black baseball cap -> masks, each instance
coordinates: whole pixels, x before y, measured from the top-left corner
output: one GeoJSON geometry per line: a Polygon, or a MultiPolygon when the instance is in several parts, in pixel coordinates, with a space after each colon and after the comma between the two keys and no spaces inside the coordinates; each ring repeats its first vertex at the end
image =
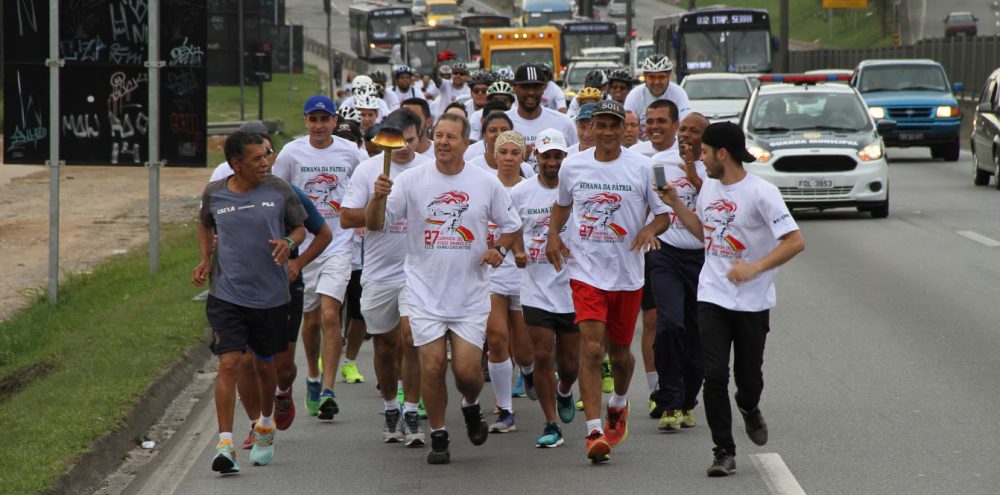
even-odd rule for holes
{"type": "Polygon", "coordinates": [[[346,120],[340,122],[333,133],[334,135],[351,141],[355,143],[358,143],[362,141],[362,137],[359,125],[355,122],[346,120]]]}
{"type": "Polygon", "coordinates": [[[602,100],[594,104],[592,115],[595,117],[599,115],[611,115],[623,121],[625,120],[625,112],[623,106],[615,100],[602,100]]]}
{"type": "Polygon", "coordinates": [[[707,126],[702,136],[702,143],[706,144],[717,149],[726,149],[733,157],[742,162],[749,163],[756,161],[756,157],[747,151],[745,144],[745,135],[738,125],[730,122],[717,122],[707,126]]]}
{"type": "Polygon", "coordinates": [[[515,72],[513,84],[515,85],[526,84],[546,84],[542,68],[534,64],[524,64],[519,66],[515,72]]]}

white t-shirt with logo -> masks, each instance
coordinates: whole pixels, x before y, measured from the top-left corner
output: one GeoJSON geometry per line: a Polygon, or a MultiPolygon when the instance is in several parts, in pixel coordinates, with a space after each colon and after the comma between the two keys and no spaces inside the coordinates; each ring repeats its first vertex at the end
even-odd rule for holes
{"type": "Polygon", "coordinates": [[[396,179],[387,202],[387,223],[391,224],[403,219],[407,221],[405,274],[409,306],[420,309],[420,313],[443,319],[458,320],[490,313],[488,265],[480,266],[480,259],[487,250],[487,225],[490,221],[498,225],[498,233],[517,232],[521,223],[503,186],[495,176],[479,168],[466,166],[456,176],[440,173],[436,165],[429,165],[402,172],[396,179]]]}
{"type": "Polygon", "coordinates": [[[676,138],[671,146],[661,152],[656,150],[650,141],[640,141],[628,148],[630,150],[641,154],[648,157],[652,157],[660,153],[672,152],[679,154],[678,140],[676,138]]]}
{"type": "Polygon", "coordinates": [[[640,139],[646,139],[645,123],[646,121],[646,111],[649,105],[655,100],[664,99],[672,101],[678,108],[679,116],[679,120],[683,120],[692,110],[686,91],[677,84],[670,81],[668,86],[664,93],[658,97],[653,95],[645,84],[638,85],[631,90],[626,98],[624,105],[625,110],[634,112],[639,118],[640,128],[640,139]]]}
{"type": "Polygon", "coordinates": [[[513,124],[513,130],[523,135],[525,139],[526,153],[531,163],[535,163],[534,144],[537,135],[542,131],[549,128],[561,131],[565,137],[568,145],[577,143],[578,139],[575,125],[572,120],[563,114],[547,108],[541,107],[542,112],[538,117],[532,120],[525,119],[519,115],[517,109],[513,109],[506,112],[513,124]]]}
{"type": "MultiPolygon", "coordinates": [[[[545,256],[552,204],[556,202],[557,188],[549,189],[541,184],[540,178],[536,177],[517,184],[512,191],[512,202],[523,223],[523,239],[524,249],[529,259],[523,275],[520,296],[522,305],[537,308],[554,313],[574,313],[574,308],[569,281],[569,272],[566,268],[557,273],[545,256]]],[[[577,227],[572,215],[560,234],[564,243],[568,243],[570,239],[569,235],[576,232],[577,227]]]]}
{"type": "MultiPolygon", "coordinates": [[[[494,175],[498,174],[497,170],[490,167],[485,158],[485,154],[481,154],[471,159],[466,161],[466,165],[474,165],[487,171],[494,175]]],[[[535,173],[534,167],[530,164],[526,162],[521,162],[521,171],[522,177],[527,178],[533,177],[535,173]]]]}
{"type": "MultiPolygon", "coordinates": [[[[652,161],[654,166],[663,166],[665,177],[676,189],[680,197],[690,210],[694,211],[698,195],[698,190],[689,180],[684,168],[684,163],[679,154],[674,151],[666,150],[653,156],[652,161]]],[[[704,240],[691,234],[671,209],[670,216],[671,223],[668,229],[658,236],[661,241],[681,249],[704,249],[704,240]]],[[[701,160],[695,162],[696,173],[703,182],[708,179],[706,168],[701,160]]]]}
{"type": "Polygon", "coordinates": [[[558,112],[561,109],[567,108],[565,94],[559,86],[552,81],[548,81],[545,89],[541,97],[541,105],[544,107],[558,112]]]}
{"type": "MultiPolygon", "coordinates": [[[[350,179],[358,165],[369,158],[367,154],[354,143],[337,136],[332,136],[333,141],[327,148],[319,149],[312,146],[307,135],[287,143],[279,154],[272,171],[274,175],[299,188],[310,197],[332,231],[333,238],[321,257],[338,252],[350,253],[353,248],[352,239],[355,234],[353,229],[341,229],[339,218],[343,200],[350,185],[350,179]]],[[[300,249],[305,250],[312,238],[309,234],[300,249]]]]}
{"type": "MultiPolygon", "coordinates": [[[[500,266],[496,268],[491,268],[490,273],[490,292],[493,293],[508,296],[520,296],[522,277],[522,271],[516,265],[513,252],[508,252],[500,266]]],[[[488,245],[492,247],[500,239],[497,233],[498,225],[492,222],[488,223],[488,236],[487,241],[488,245]]],[[[505,187],[506,192],[510,195],[512,187],[505,187]]],[[[523,180],[518,183],[523,183],[523,180]]]]}
{"type": "Polygon", "coordinates": [[[698,300],[715,304],[734,311],[758,312],[772,308],[777,303],[774,284],[777,268],[760,273],[753,279],[737,284],[730,282],[726,275],[732,267],[732,260],[737,259],[752,263],[768,255],[777,245],[781,237],[798,229],[777,188],[754,174],[748,173],[741,181],[728,186],[715,179],[705,180],[696,203],[696,212],[703,225],[705,240],[705,263],[699,277],[698,300]]]}
{"type": "Polygon", "coordinates": [[[600,162],[595,157],[596,148],[591,148],[565,159],[560,169],[557,203],[562,206],[573,206],[572,216],[577,222],[577,231],[570,234],[568,266],[570,278],[606,291],[632,291],[642,287],[644,279],[644,260],[642,252],[629,249],[639,230],[645,225],[647,207],[656,215],[668,213],[669,209],[659,198],[653,188],[653,174],[651,160],[641,155],[623,148],[619,157],[611,162],[600,162]]]}
{"type": "MultiPolygon", "coordinates": [[[[407,222],[405,218],[394,223],[385,225],[381,231],[367,231],[364,246],[364,269],[361,280],[382,284],[401,284],[405,279],[403,268],[406,255],[406,242],[407,222]]],[[[351,180],[351,186],[344,200],[343,207],[364,210],[367,206],[374,192],[374,184],[378,176],[383,173],[384,157],[381,153],[359,164],[351,180]]],[[[433,162],[418,154],[408,164],[391,163],[389,177],[394,179],[404,171],[429,164],[433,167],[433,162]]]]}

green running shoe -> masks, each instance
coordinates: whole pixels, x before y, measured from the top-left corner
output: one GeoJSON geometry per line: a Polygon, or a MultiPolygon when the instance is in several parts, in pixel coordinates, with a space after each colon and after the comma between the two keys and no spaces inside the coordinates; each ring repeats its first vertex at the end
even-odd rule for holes
{"type": "Polygon", "coordinates": [[[536,441],[536,447],[541,448],[554,448],[564,444],[564,439],[560,427],[554,422],[548,422],[545,427],[543,433],[536,441]]]}
{"type": "Polygon", "coordinates": [[[573,421],[575,417],[576,408],[575,407],[572,395],[566,397],[562,397],[557,393],[556,398],[558,414],[562,422],[567,424],[573,421]]]}
{"type": "Polygon", "coordinates": [[[683,414],[681,410],[665,410],[660,418],[658,422],[658,429],[662,431],[669,432],[680,431],[683,418],[683,414]]]}
{"type": "Polygon", "coordinates": [[[350,383],[364,383],[364,378],[359,372],[355,363],[348,363],[341,366],[341,373],[343,378],[345,382],[350,383]]]}
{"type": "Polygon", "coordinates": [[[683,410],[683,419],[681,423],[681,428],[692,428],[696,426],[696,420],[693,408],[692,410],[683,410]]]}
{"type": "Polygon", "coordinates": [[[399,404],[401,408],[404,406],[405,400],[403,389],[402,387],[398,387],[397,391],[397,395],[396,397],[399,404]]]}
{"type": "Polygon", "coordinates": [[[610,393],[614,391],[614,384],[612,367],[609,358],[605,358],[601,365],[602,389],[602,393],[610,393]]]}
{"type": "Polygon", "coordinates": [[[231,440],[226,439],[219,442],[216,447],[217,454],[213,460],[212,466],[212,470],[218,472],[223,475],[230,474],[234,474],[240,472],[236,460],[236,451],[231,440]]]}
{"type": "Polygon", "coordinates": [[[329,421],[333,419],[336,414],[339,413],[339,407],[335,400],[335,395],[332,390],[324,390],[320,397],[318,419],[325,421],[329,421]]]}
{"type": "Polygon", "coordinates": [[[424,403],[423,399],[421,398],[418,403],[418,414],[420,419],[427,419],[427,414],[424,403]]]}
{"type": "Polygon", "coordinates": [[[321,381],[312,382],[307,379],[306,384],[306,390],[307,390],[305,402],[307,414],[311,416],[316,416],[319,411],[319,406],[320,396],[322,389],[322,385],[321,381]]]}
{"type": "Polygon", "coordinates": [[[583,411],[584,409],[584,405],[582,400],[583,399],[579,400],[575,403],[575,407],[577,411],[583,411]]]}

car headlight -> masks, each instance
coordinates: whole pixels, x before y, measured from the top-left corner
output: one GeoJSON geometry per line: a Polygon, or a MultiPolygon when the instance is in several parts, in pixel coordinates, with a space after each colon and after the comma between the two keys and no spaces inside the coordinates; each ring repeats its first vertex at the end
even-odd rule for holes
{"type": "Polygon", "coordinates": [[[746,149],[749,153],[757,158],[757,162],[761,163],[765,163],[769,161],[772,156],[771,152],[762,148],[758,146],[752,146],[746,149]]]}
{"type": "Polygon", "coordinates": [[[872,118],[876,120],[880,120],[885,118],[886,113],[884,108],[876,106],[874,107],[869,107],[869,113],[872,118]]]}
{"type": "Polygon", "coordinates": [[[958,106],[938,106],[936,109],[936,117],[941,118],[950,118],[957,117],[961,114],[958,106]]]}
{"type": "Polygon", "coordinates": [[[436,20],[430,20],[429,22],[428,20],[428,25],[433,27],[434,26],[438,23],[437,22],[436,20]]]}
{"type": "Polygon", "coordinates": [[[871,161],[880,159],[883,155],[883,152],[881,144],[877,142],[873,142],[859,150],[858,153],[859,158],[863,161],[871,161]]]}

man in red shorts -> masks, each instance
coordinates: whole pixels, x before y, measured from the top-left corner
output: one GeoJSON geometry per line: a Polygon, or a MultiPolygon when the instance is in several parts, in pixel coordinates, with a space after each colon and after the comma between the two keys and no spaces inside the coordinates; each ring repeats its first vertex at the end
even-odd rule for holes
{"type": "Polygon", "coordinates": [[[668,208],[654,191],[652,162],[644,156],[623,148],[625,114],[622,105],[610,99],[596,104],[591,125],[595,135],[596,146],[566,159],[560,169],[557,198],[552,210],[546,256],[557,271],[562,269],[563,257],[567,258],[576,318],[581,333],[579,382],[587,424],[587,455],[593,463],[607,461],[612,447],[624,440],[627,435],[628,402],[626,398],[635,363],[630,347],[641,302],[644,270],[643,252],[658,248],[656,235],[665,231],[669,224],[668,208]],[[600,418],[601,384],[600,366],[605,352],[604,346],[605,336],[610,344],[608,352],[612,364],[615,386],[608,404],[606,423],[602,429],[600,418]],[[570,235],[569,247],[564,246],[558,234],[572,213],[578,230],[570,235]],[[647,211],[652,211],[656,218],[646,226],[647,211]]]}

